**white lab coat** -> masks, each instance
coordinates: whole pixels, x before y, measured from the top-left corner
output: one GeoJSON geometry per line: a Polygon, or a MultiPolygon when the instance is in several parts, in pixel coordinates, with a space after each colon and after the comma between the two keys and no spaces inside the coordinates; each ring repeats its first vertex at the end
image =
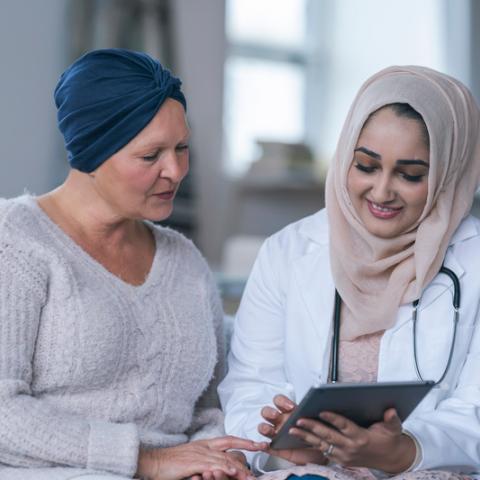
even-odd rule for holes
{"type": "MultiPolygon", "coordinates": [[[[219,388],[220,398],[226,414],[227,433],[249,438],[266,440],[256,430],[261,421],[260,410],[264,405],[271,405],[273,396],[281,392],[298,402],[312,385],[327,382],[330,358],[334,296],[334,286],[329,263],[327,213],[323,210],[291,225],[269,238],[262,247],[251,274],[237,315],[229,358],[229,372],[219,388]]],[[[452,238],[443,264],[457,274],[461,287],[461,305],[456,344],[450,369],[440,388],[433,389],[404,423],[404,427],[415,436],[421,447],[421,462],[416,469],[439,468],[465,472],[480,472],[480,329],[478,325],[480,290],[480,220],[469,215],[461,224],[452,238]]],[[[446,275],[438,274],[424,292],[419,305],[417,326],[418,361],[423,378],[437,380],[444,371],[451,343],[453,322],[452,282],[446,275]]],[[[386,331],[381,339],[377,381],[418,381],[414,366],[412,331],[412,305],[400,305],[395,325],[386,331]]]]}

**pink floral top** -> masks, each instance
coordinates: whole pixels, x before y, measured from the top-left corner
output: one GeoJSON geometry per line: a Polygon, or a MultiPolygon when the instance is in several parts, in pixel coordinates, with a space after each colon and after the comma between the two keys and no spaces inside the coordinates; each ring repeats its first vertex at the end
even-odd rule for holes
{"type": "Polygon", "coordinates": [[[354,382],[358,383],[377,382],[378,362],[380,343],[384,331],[380,331],[372,334],[365,335],[357,338],[351,341],[340,340],[339,349],[339,367],[338,376],[340,382],[354,382]]]}

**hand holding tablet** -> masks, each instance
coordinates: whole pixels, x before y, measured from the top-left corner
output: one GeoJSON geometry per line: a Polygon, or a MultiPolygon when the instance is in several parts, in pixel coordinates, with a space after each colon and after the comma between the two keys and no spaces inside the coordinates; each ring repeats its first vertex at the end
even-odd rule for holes
{"type": "Polygon", "coordinates": [[[383,421],[384,412],[390,408],[395,408],[401,421],[404,421],[407,417],[430,390],[433,386],[434,382],[396,382],[392,383],[358,384],[329,384],[316,388],[311,388],[299,405],[295,408],[278,432],[272,439],[271,449],[285,449],[304,448],[308,445],[299,438],[289,433],[290,429],[296,426],[299,419],[304,418],[320,420],[319,414],[326,411],[337,413],[349,419],[361,427],[366,428],[375,423],[383,421]]]}

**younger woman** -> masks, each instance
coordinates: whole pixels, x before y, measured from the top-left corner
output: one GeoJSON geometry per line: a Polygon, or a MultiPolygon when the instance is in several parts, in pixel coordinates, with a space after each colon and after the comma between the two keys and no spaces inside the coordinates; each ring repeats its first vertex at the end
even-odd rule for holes
{"type": "MultiPolygon", "coordinates": [[[[364,429],[342,416],[327,412],[321,414],[335,429],[315,420],[303,420],[291,431],[310,445],[310,449],[270,450],[269,454],[297,465],[312,464],[305,471],[331,478],[369,477],[380,472],[397,475],[410,470],[410,478],[433,478],[431,470],[437,470],[435,477],[456,478],[453,472],[468,473],[480,470],[480,333],[478,308],[480,295],[480,222],[469,214],[480,176],[480,113],[470,93],[458,80],[423,67],[390,67],[376,74],[361,87],[346,119],[326,184],[326,209],[293,224],[268,239],[261,250],[248,283],[237,318],[230,357],[230,370],[220,389],[228,433],[253,438],[271,438],[312,385],[331,381],[331,354],[335,291],[338,291],[340,327],[338,380],[342,382],[441,380],[403,425],[393,409],[385,411],[383,421],[364,429]],[[442,265],[451,270],[459,280],[461,294],[458,324],[452,302],[454,287],[451,279],[440,271],[442,265]],[[416,317],[416,334],[412,329],[416,317]]],[[[258,471],[279,468],[264,452],[250,458],[258,471]]]]}

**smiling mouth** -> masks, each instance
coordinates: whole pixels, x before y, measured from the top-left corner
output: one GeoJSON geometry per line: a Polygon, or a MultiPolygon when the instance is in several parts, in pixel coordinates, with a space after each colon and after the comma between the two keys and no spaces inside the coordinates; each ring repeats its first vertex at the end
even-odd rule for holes
{"type": "Polygon", "coordinates": [[[383,205],[367,200],[368,207],[373,216],[377,218],[384,219],[390,219],[396,216],[402,211],[403,207],[398,207],[394,208],[383,205]]]}

